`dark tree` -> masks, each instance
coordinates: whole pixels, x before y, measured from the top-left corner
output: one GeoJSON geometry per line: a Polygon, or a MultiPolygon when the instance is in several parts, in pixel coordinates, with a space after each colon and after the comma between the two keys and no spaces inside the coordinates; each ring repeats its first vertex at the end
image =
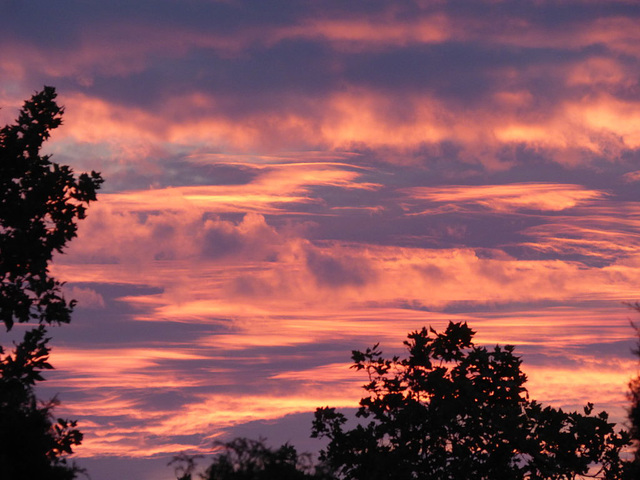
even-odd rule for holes
{"type": "MultiPolygon", "coordinates": [[[[630,468],[634,473],[629,478],[640,478],[640,376],[637,376],[629,382],[629,398],[631,402],[628,414],[629,418],[631,438],[634,444],[634,458],[630,468]]],[[[633,353],[640,358],[640,330],[637,326],[632,324],[634,327],[638,336],[638,343],[633,353]]],[[[640,312],[640,304],[636,303],[630,306],[640,312]]]]}
{"type": "MultiPolygon", "coordinates": [[[[266,446],[264,440],[254,440],[243,438],[237,438],[229,442],[216,442],[217,447],[222,447],[223,452],[216,456],[213,462],[200,477],[204,480],[330,480],[334,478],[320,465],[314,465],[311,456],[307,454],[299,454],[293,446],[285,444],[276,449],[266,446]]],[[[193,457],[185,456],[179,456],[171,463],[179,463],[176,472],[179,480],[192,480],[192,476],[195,466],[193,457]]]]}
{"type": "Polygon", "coordinates": [[[62,480],[73,479],[80,470],[73,465],[68,464],[63,455],[72,453],[72,447],[81,443],[82,435],[76,428],[76,422],[62,419],[54,419],[52,411],[57,403],[56,399],[43,403],[38,402],[33,391],[36,382],[43,380],[40,371],[53,368],[47,361],[49,352],[44,327],[40,327],[27,332],[24,341],[16,347],[14,354],[0,358],[0,478],[9,480],[28,479],[39,479],[62,480]]]}
{"type": "Polygon", "coordinates": [[[405,342],[409,357],[385,359],[377,344],[363,352],[353,351],[354,369],[366,371],[370,380],[364,387],[368,395],[361,400],[357,416],[365,420],[353,429],[345,429],[346,417],[332,408],[321,408],[316,411],[312,436],[329,438],[330,442],[321,457],[338,472],[340,478],[355,480],[395,479],[474,480],[516,479],[538,480],[588,478],[622,479],[625,465],[620,458],[621,449],[630,444],[628,433],[615,431],[605,412],[593,416],[591,403],[585,407],[584,414],[543,406],[529,399],[525,387],[526,377],[512,346],[490,350],[473,344],[474,332],[465,324],[450,323],[444,333],[424,329],[411,333],[405,342]]]}
{"type": "Polygon", "coordinates": [[[49,138],[51,130],[60,125],[63,111],[55,102],[56,94],[52,87],[46,87],[24,103],[16,123],[0,129],[0,320],[9,331],[18,322],[38,322],[39,326],[27,331],[21,343],[15,345],[13,353],[6,353],[0,345],[0,478],[9,480],[32,479],[73,479],[79,470],[66,462],[63,456],[72,452],[72,447],[81,443],[82,435],[75,427],[75,422],[53,418],[53,409],[58,401],[38,402],[34,392],[36,382],[43,380],[42,371],[52,368],[48,361],[49,350],[45,324],[69,323],[74,301],[66,302],[61,291],[62,284],[49,274],[49,264],[55,252],[60,252],[76,234],[76,222],[84,218],[88,203],[94,200],[102,180],[97,172],[76,176],[70,168],[50,161],[50,156],[39,154],[43,142],[49,138]]]}
{"type": "Polygon", "coordinates": [[[102,182],[100,175],[95,172],[81,174],[77,179],[70,167],[51,162],[49,155],[39,155],[42,144],[50,135],[50,131],[60,126],[63,109],[55,103],[56,94],[54,88],[46,87],[24,104],[15,125],[8,125],[0,130],[0,318],[9,331],[15,322],[36,321],[49,324],[69,323],[73,302],[65,302],[60,290],[61,284],[49,275],[48,266],[54,252],[61,252],[67,242],[76,236],[76,221],[84,218],[87,204],[96,199],[96,192],[102,182]]]}

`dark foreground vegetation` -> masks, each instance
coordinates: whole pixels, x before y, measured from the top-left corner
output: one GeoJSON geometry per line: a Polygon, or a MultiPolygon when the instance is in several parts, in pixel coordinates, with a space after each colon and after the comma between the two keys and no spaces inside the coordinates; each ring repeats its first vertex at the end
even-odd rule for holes
{"type": "Polygon", "coordinates": [[[625,465],[619,455],[630,440],[628,433],[615,431],[605,412],[593,415],[593,404],[586,405],[583,412],[567,412],[529,400],[524,387],[526,377],[512,346],[495,347],[491,350],[473,344],[474,332],[465,324],[450,323],[444,334],[425,329],[410,334],[406,343],[409,357],[385,359],[377,347],[353,353],[354,367],[367,373],[370,381],[364,388],[368,394],[360,402],[358,414],[365,422],[351,430],[344,430],[345,416],[330,408],[317,409],[312,436],[329,437],[330,443],[323,456],[341,478],[360,479],[411,479],[418,478],[443,479],[570,479],[580,475],[611,479],[624,477],[625,465]]]}
{"type": "MultiPolygon", "coordinates": [[[[566,412],[528,399],[520,360],[511,346],[488,348],[473,344],[474,332],[465,324],[450,323],[444,332],[424,328],[408,335],[406,357],[385,358],[378,345],[353,353],[354,368],[369,376],[354,427],[349,429],[346,415],[328,407],[317,409],[310,434],[329,442],[318,458],[299,453],[291,445],[269,448],[263,440],[238,439],[217,445],[221,450],[201,473],[196,472],[199,458],[180,455],[172,463],[180,480],[312,480],[345,479],[353,480],[412,479],[451,480],[466,479],[489,480],[502,479],[527,480],[592,478],[614,480],[639,479],[640,401],[640,378],[630,382],[630,431],[615,429],[605,412],[595,413],[590,403],[580,412],[566,412]],[[630,447],[632,455],[622,459],[630,447]]],[[[74,421],[54,418],[55,399],[40,402],[33,393],[36,383],[43,380],[42,372],[51,369],[46,325],[69,323],[74,302],[63,299],[60,283],[49,275],[48,266],[55,251],[60,252],[76,234],[77,221],[83,219],[103,180],[97,172],[75,176],[70,168],[53,163],[39,151],[52,130],[60,125],[63,109],[56,105],[54,88],[46,87],[25,103],[15,124],[0,129],[0,319],[8,332],[16,322],[36,324],[8,354],[0,346],[0,480],[63,480],[77,478],[81,470],[66,458],[83,439],[74,421]]]]}
{"type": "MultiPolygon", "coordinates": [[[[368,379],[357,415],[359,420],[354,428],[346,428],[347,417],[333,408],[317,408],[311,436],[330,440],[313,469],[307,462],[301,469],[296,461],[297,455],[291,446],[285,445],[276,450],[269,450],[263,445],[240,439],[224,445],[224,450],[200,478],[208,480],[260,480],[270,478],[299,479],[399,480],[422,479],[445,480],[473,479],[482,480],[510,479],[514,480],[637,479],[637,460],[623,460],[623,450],[632,444],[631,433],[615,429],[606,412],[594,413],[592,404],[585,405],[583,412],[566,412],[529,399],[525,388],[526,376],[521,370],[521,361],[511,346],[489,349],[473,344],[474,332],[465,324],[451,322],[443,333],[425,329],[411,333],[405,343],[408,353],[406,358],[385,358],[377,345],[364,351],[353,351],[353,368],[366,372],[368,379]],[[273,468],[286,468],[287,476],[271,475],[273,468]]],[[[633,439],[637,441],[638,379],[631,383],[633,406],[631,413],[633,439]]],[[[192,459],[181,457],[181,461],[191,460],[189,467],[181,470],[180,480],[191,480],[195,465],[192,459]]]]}
{"type": "Polygon", "coordinates": [[[64,458],[83,438],[74,421],[53,417],[56,398],[39,402],[34,393],[35,383],[43,380],[42,371],[53,368],[48,362],[49,349],[46,325],[69,323],[74,302],[65,300],[61,292],[61,284],[50,276],[48,266],[55,251],[60,252],[76,234],[76,221],[84,218],[87,204],[96,199],[96,192],[102,181],[100,175],[94,172],[76,177],[70,168],[51,162],[49,157],[40,154],[40,149],[52,130],[61,125],[63,109],[55,103],[56,94],[54,88],[46,87],[25,103],[14,125],[8,125],[0,130],[0,320],[8,331],[18,322],[39,324],[26,332],[11,354],[0,347],[0,480],[63,480],[76,478],[80,470],[64,458]]]}

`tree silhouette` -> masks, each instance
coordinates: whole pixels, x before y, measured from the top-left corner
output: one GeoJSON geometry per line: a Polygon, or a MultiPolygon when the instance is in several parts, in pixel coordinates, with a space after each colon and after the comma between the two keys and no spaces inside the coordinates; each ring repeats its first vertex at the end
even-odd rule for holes
{"type": "MultiPolygon", "coordinates": [[[[637,376],[629,382],[629,398],[631,402],[628,413],[630,424],[630,430],[631,438],[634,444],[634,458],[629,470],[633,470],[633,475],[629,478],[640,478],[640,376],[637,376]]],[[[640,329],[636,325],[632,324],[636,331],[638,338],[637,346],[634,350],[634,354],[640,358],[640,329]]],[[[640,312],[640,303],[634,303],[631,307],[640,312]]]]}
{"type": "Polygon", "coordinates": [[[70,167],[50,162],[50,156],[40,154],[42,143],[50,137],[50,132],[61,124],[63,111],[55,102],[56,93],[53,87],[45,87],[23,105],[15,124],[0,129],[0,319],[8,331],[18,322],[39,322],[39,326],[25,332],[22,342],[16,345],[12,354],[6,354],[0,346],[0,478],[9,480],[30,479],[74,479],[79,469],[67,463],[63,455],[72,453],[72,447],[80,443],[82,435],[75,427],[75,422],[54,418],[52,412],[57,402],[55,398],[47,402],[38,402],[34,392],[36,382],[44,380],[40,372],[52,368],[48,361],[49,348],[45,324],[68,323],[75,301],[66,301],[61,292],[62,284],[49,274],[49,264],[55,251],[60,252],[76,234],[76,221],[84,218],[88,203],[94,200],[103,178],[98,173],[82,174],[76,178],[70,167]]]}
{"type": "Polygon", "coordinates": [[[56,94],[54,87],[46,87],[24,104],[15,125],[8,125],[0,130],[0,279],[0,321],[5,323],[7,330],[11,329],[15,321],[24,322],[35,320],[41,323],[69,323],[73,302],[67,303],[60,291],[61,284],[49,275],[48,265],[54,252],[61,252],[67,242],[76,236],[76,220],[84,219],[87,204],[96,199],[96,192],[102,182],[100,175],[95,172],[81,174],[76,179],[71,168],[51,162],[49,155],[39,155],[42,144],[50,135],[50,131],[61,125],[63,109],[55,103],[56,94]]]}
{"type": "Polygon", "coordinates": [[[627,432],[615,432],[605,412],[592,416],[593,404],[588,404],[582,413],[547,407],[529,399],[525,388],[526,376],[520,369],[521,361],[514,353],[514,346],[496,347],[491,350],[473,344],[474,333],[466,324],[450,323],[444,333],[424,329],[411,333],[405,342],[409,357],[384,359],[378,345],[363,351],[353,351],[354,369],[366,371],[370,380],[364,387],[368,395],[361,400],[357,416],[368,420],[350,430],[345,428],[346,417],[332,408],[321,408],[316,411],[312,436],[329,438],[330,442],[320,456],[333,467],[341,478],[353,480],[410,479],[454,480],[459,479],[492,480],[498,479],[525,480],[591,478],[624,479],[625,462],[620,459],[620,450],[631,443],[627,432]]]}
{"type": "MultiPolygon", "coordinates": [[[[215,446],[222,447],[223,452],[216,456],[212,463],[200,477],[204,480],[330,480],[334,478],[326,470],[322,464],[314,465],[311,456],[307,454],[299,454],[293,446],[285,444],[277,448],[271,448],[265,445],[265,439],[255,440],[244,438],[237,438],[229,442],[216,442],[215,446]]],[[[179,480],[191,480],[195,466],[194,457],[182,455],[175,458],[170,464],[177,464],[176,473],[179,480]]]]}
{"type": "Polygon", "coordinates": [[[76,428],[76,422],[62,419],[53,420],[52,410],[58,402],[55,398],[45,403],[38,402],[33,391],[35,382],[43,380],[40,371],[53,368],[47,362],[48,350],[44,326],[26,332],[24,341],[16,347],[14,354],[0,359],[0,478],[11,480],[44,478],[54,480],[62,480],[73,479],[80,470],[73,465],[68,464],[63,455],[72,453],[72,447],[81,443],[82,435],[76,428]]]}

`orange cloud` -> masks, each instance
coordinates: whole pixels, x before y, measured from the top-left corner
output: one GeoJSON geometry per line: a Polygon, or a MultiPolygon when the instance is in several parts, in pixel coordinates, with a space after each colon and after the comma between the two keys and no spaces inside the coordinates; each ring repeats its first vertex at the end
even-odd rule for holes
{"type": "MultiPolygon", "coordinates": [[[[65,385],[74,388],[83,388],[87,387],[140,389],[151,388],[183,388],[200,385],[187,378],[180,378],[179,374],[172,374],[166,371],[161,376],[154,374],[150,367],[156,367],[162,362],[208,359],[208,357],[195,353],[188,348],[176,349],[164,345],[160,348],[97,348],[87,349],[59,348],[52,352],[51,357],[52,361],[60,371],[66,371],[68,376],[58,384],[57,380],[49,380],[48,385],[57,386],[65,385]]],[[[84,411],[83,415],[94,414],[97,412],[84,411]]]]}
{"type": "Polygon", "coordinates": [[[521,244],[539,251],[558,254],[577,254],[611,260],[627,255],[635,255],[640,249],[640,234],[613,228],[606,229],[606,225],[585,227],[578,225],[571,225],[577,220],[573,219],[567,219],[567,223],[552,223],[530,228],[523,232],[536,238],[535,242],[525,242],[521,244]]]}
{"type": "Polygon", "coordinates": [[[498,212],[505,212],[526,209],[548,211],[559,211],[571,208],[588,201],[605,197],[603,192],[586,189],[578,185],[539,183],[519,183],[517,184],[469,186],[424,187],[417,187],[403,190],[409,198],[415,200],[424,200],[455,205],[476,204],[498,212]]]}
{"type": "Polygon", "coordinates": [[[312,193],[311,187],[329,187],[360,190],[376,190],[380,185],[359,181],[362,169],[339,163],[291,163],[276,165],[265,165],[249,167],[259,174],[247,184],[172,187],[101,195],[100,200],[92,209],[88,219],[80,225],[80,238],[72,244],[70,252],[87,261],[101,263],[114,261],[135,264],[151,260],[190,259],[200,255],[222,257],[234,251],[254,256],[267,244],[273,246],[287,241],[265,223],[264,214],[287,214],[295,212],[295,204],[324,203],[323,199],[312,193]],[[217,215],[231,212],[245,214],[242,222],[236,223],[218,219],[217,215]],[[204,214],[210,214],[205,220],[204,214]],[[103,236],[108,231],[109,237],[103,236]]]}
{"type": "Polygon", "coordinates": [[[432,15],[426,15],[407,21],[401,21],[391,18],[387,15],[382,15],[378,18],[372,18],[364,19],[360,18],[342,19],[337,18],[305,19],[298,25],[278,29],[270,34],[273,42],[288,40],[295,38],[315,38],[330,41],[334,48],[360,51],[375,48],[387,48],[417,44],[439,43],[452,38],[452,29],[451,22],[448,16],[442,13],[437,13],[432,15]]]}
{"type": "Polygon", "coordinates": [[[366,251],[343,245],[312,249],[303,241],[287,240],[277,248],[277,261],[259,257],[248,263],[219,262],[212,260],[157,261],[146,265],[144,274],[136,273],[137,264],[105,265],[89,269],[85,266],[59,265],[53,270],[65,280],[117,283],[135,282],[160,288],[163,293],[148,297],[127,297],[127,302],[144,302],[145,310],[138,317],[143,320],[207,322],[209,318],[229,318],[235,322],[256,317],[267,318],[284,313],[296,316],[329,303],[337,310],[369,305],[392,306],[405,302],[436,309],[457,304],[502,304],[512,302],[547,301],[579,301],[593,298],[618,302],[633,298],[640,274],[633,262],[637,253],[603,268],[588,268],[577,262],[554,260],[519,260],[511,258],[483,258],[470,249],[427,250],[392,247],[368,247],[366,251]],[[353,277],[354,273],[332,281],[324,280],[332,274],[339,275],[358,264],[363,276],[353,277]],[[322,256],[319,263],[309,262],[309,255],[322,256]]]}
{"type": "Polygon", "coordinates": [[[273,315],[265,319],[250,313],[233,334],[222,335],[218,344],[205,339],[187,348],[142,348],[94,350],[59,349],[54,360],[66,377],[62,382],[79,388],[92,387],[92,398],[65,404],[64,415],[79,416],[96,415],[114,420],[106,425],[82,424],[88,439],[78,451],[82,456],[115,454],[141,456],[187,450],[209,449],[209,442],[201,446],[170,440],[177,435],[205,434],[210,439],[232,426],[256,420],[275,420],[287,414],[312,411],[319,406],[355,407],[363,392],[361,388],[367,377],[348,368],[349,347],[362,349],[378,341],[386,355],[405,354],[401,343],[408,332],[430,324],[440,331],[449,320],[466,321],[478,332],[477,343],[490,346],[495,343],[519,345],[517,352],[535,353],[533,362],[525,353],[523,368],[530,378],[528,388],[532,398],[566,408],[580,408],[588,401],[597,400],[596,409],[609,408],[615,422],[624,416],[624,391],[635,364],[632,359],[606,359],[582,347],[594,343],[606,344],[628,339],[630,331],[624,313],[617,309],[546,308],[537,310],[467,315],[443,314],[405,309],[355,309],[338,311],[327,307],[309,311],[308,317],[273,315]],[[304,355],[295,360],[289,353],[264,357],[262,346],[291,345],[290,338],[305,335],[314,346],[330,341],[343,345],[339,360],[304,366],[304,355]],[[161,408],[146,410],[141,403],[127,398],[132,390],[160,388],[165,392],[189,392],[193,386],[200,387],[181,409],[161,408]],[[224,390],[251,371],[275,359],[277,366],[269,368],[274,372],[257,380],[256,393],[239,395],[234,389],[224,390]],[[202,359],[205,352],[214,354],[208,363],[196,370],[173,364],[159,375],[144,371],[160,362],[202,359]],[[207,384],[216,384],[216,393],[201,393],[204,370],[207,384]],[[226,363],[228,369],[212,368],[216,362],[229,357],[232,350],[235,361],[226,363]],[[244,346],[247,350],[239,356],[237,346],[244,346]],[[129,426],[118,424],[126,418],[129,426]],[[83,387],[81,381],[92,380],[83,387]]]}
{"type": "Polygon", "coordinates": [[[79,308],[100,309],[105,307],[104,297],[91,288],[85,288],[74,286],[73,287],[65,289],[65,296],[76,300],[79,308]]]}
{"type": "Polygon", "coordinates": [[[524,368],[529,380],[527,386],[530,396],[543,403],[579,411],[589,402],[595,403],[595,408],[597,412],[605,410],[610,414],[613,421],[623,422],[627,414],[628,400],[625,393],[632,373],[635,369],[637,362],[630,360],[617,365],[590,367],[586,366],[574,367],[567,367],[560,364],[545,367],[535,366],[529,366],[524,368]]]}
{"type": "MultiPolygon", "coordinates": [[[[455,142],[465,147],[467,161],[481,161],[491,168],[503,168],[494,154],[502,148],[520,144],[549,151],[555,160],[566,165],[589,161],[577,152],[591,152],[616,161],[624,150],[640,148],[640,119],[636,102],[618,99],[601,93],[588,101],[563,99],[552,110],[539,110],[526,91],[505,89],[495,93],[492,101],[461,111],[459,107],[425,93],[404,93],[399,97],[355,86],[344,92],[329,93],[325,98],[307,99],[304,113],[284,103],[276,110],[249,112],[234,118],[219,110],[214,97],[200,94],[174,99],[166,103],[160,113],[114,105],[77,94],[66,99],[67,111],[65,131],[57,132],[53,146],[54,151],[73,150],[73,145],[101,144],[124,162],[144,163],[157,152],[167,152],[194,147],[212,150],[223,149],[231,153],[254,151],[271,152],[294,149],[325,148],[341,151],[357,148],[390,148],[407,151],[444,142],[455,142]]],[[[399,161],[389,155],[388,162],[399,161]]],[[[151,162],[146,168],[156,168],[151,162]]]]}

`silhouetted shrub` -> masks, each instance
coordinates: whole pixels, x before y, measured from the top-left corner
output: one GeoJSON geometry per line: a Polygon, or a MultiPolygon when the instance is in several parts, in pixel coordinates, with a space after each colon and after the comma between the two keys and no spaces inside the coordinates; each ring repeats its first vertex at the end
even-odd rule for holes
{"type": "Polygon", "coordinates": [[[354,368],[368,373],[369,381],[364,387],[368,395],[361,400],[357,415],[365,421],[352,429],[345,429],[346,417],[332,408],[321,408],[316,411],[312,436],[329,438],[330,442],[320,457],[336,471],[338,477],[351,480],[426,479],[434,480],[559,479],[589,478],[624,479],[625,464],[620,457],[621,449],[630,444],[629,433],[615,431],[606,412],[592,415],[593,404],[588,404],[582,414],[544,406],[529,399],[525,388],[526,376],[521,370],[521,359],[514,355],[514,346],[496,347],[491,350],[473,344],[474,333],[466,324],[450,323],[444,333],[424,329],[411,333],[405,343],[409,354],[407,358],[384,358],[378,346],[353,352],[354,368]]]}
{"type": "Polygon", "coordinates": [[[83,439],[74,422],[52,417],[57,399],[39,403],[34,393],[35,383],[44,380],[40,372],[52,368],[48,361],[49,348],[44,324],[68,323],[75,302],[66,302],[61,292],[61,283],[50,276],[48,267],[54,252],[61,252],[68,241],[76,235],[76,221],[85,217],[86,205],[94,200],[102,179],[98,173],[82,174],[76,178],[69,167],[51,162],[49,156],[40,154],[40,149],[52,130],[60,125],[63,111],[55,102],[56,94],[52,87],[46,87],[25,103],[14,125],[7,125],[0,130],[0,320],[9,331],[16,322],[37,322],[41,325],[26,332],[21,343],[17,344],[12,354],[6,354],[0,346],[0,478],[8,480],[63,480],[75,478],[80,470],[63,458],[83,439]]]}

